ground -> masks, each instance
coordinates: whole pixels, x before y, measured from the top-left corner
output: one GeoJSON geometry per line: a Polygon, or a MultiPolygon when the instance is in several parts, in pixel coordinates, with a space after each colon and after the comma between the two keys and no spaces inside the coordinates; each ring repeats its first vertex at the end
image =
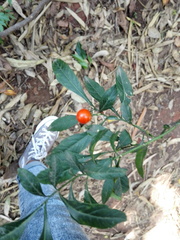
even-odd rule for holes
{"type": "MultiPolygon", "coordinates": [[[[139,120],[141,113],[145,113],[140,125],[155,135],[161,132],[164,124],[170,124],[180,119],[180,37],[179,33],[180,25],[180,4],[178,0],[162,1],[133,0],[129,1],[117,0],[69,1],[65,3],[58,1],[53,1],[45,8],[43,14],[29,24],[5,38],[0,47],[0,138],[0,172],[1,176],[0,223],[10,222],[19,218],[18,197],[18,189],[16,180],[17,162],[25,148],[37,124],[45,117],[49,115],[63,116],[69,113],[74,113],[84,105],[77,97],[68,92],[57,83],[52,71],[52,61],[58,57],[67,62],[81,80],[85,74],[99,82],[106,88],[112,86],[114,81],[114,73],[117,66],[121,66],[126,71],[134,90],[131,106],[134,124],[139,120]],[[78,40],[93,60],[89,70],[83,70],[79,64],[72,58],[78,40]],[[24,60],[33,60],[32,66],[24,60]],[[23,60],[17,66],[15,60],[23,60]],[[8,90],[13,90],[10,96],[8,90]]],[[[169,239],[174,240],[180,239],[180,223],[179,219],[180,205],[180,172],[179,168],[180,152],[180,126],[170,134],[151,145],[144,163],[145,175],[144,180],[138,175],[134,165],[134,155],[122,160],[122,166],[128,168],[128,176],[130,183],[130,189],[120,201],[112,199],[108,202],[110,207],[125,211],[128,220],[111,229],[100,230],[88,227],[83,227],[90,239],[147,240],[169,239]]],[[[37,1],[30,2],[18,0],[19,5],[27,17],[37,5],[37,1]]],[[[98,199],[98,183],[92,181],[92,191],[98,199]]],[[[75,189],[76,195],[80,197],[82,189],[81,180],[75,189]]],[[[22,20],[16,6],[14,13],[16,19],[22,20]]],[[[112,122],[109,127],[113,130],[115,126],[112,122]]],[[[128,129],[131,133],[134,129],[128,129]]],[[[138,132],[134,137],[138,138],[138,132]]]]}

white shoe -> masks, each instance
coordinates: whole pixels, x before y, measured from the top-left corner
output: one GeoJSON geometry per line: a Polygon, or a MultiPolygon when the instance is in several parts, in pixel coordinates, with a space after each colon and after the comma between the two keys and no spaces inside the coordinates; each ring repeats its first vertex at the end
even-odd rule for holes
{"type": "Polygon", "coordinates": [[[58,138],[59,132],[55,131],[49,131],[48,129],[52,122],[56,120],[58,118],[55,116],[48,116],[39,123],[35,131],[34,135],[32,135],[32,138],[22,156],[20,157],[19,162],[19,166],[20,168],[24,168],[24,167],[29,161],[34,160],[41,160],[47,156],[49,151],[56,140],[58,138]]]}

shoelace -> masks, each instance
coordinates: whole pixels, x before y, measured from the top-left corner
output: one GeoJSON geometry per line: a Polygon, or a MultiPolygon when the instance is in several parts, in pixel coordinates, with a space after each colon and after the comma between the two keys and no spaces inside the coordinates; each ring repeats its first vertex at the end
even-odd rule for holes
{"type": "Polygon", "coordinates": [[[32,142],[31,152],[30,150],[28,154],[28,159],[34,158],[32,159],[40,160],[46,157],[49,149],[51,149],[50,148],[52,144],[50,143],[55,141],[53,141],[55,133],[53,132],[47,131],[46,127],[45,129],[44,127],[44,133],[42,128],[41,131],[43,132],[39,133],[39,137],[34,137],[33,135],[31,140],[32,142]]]}

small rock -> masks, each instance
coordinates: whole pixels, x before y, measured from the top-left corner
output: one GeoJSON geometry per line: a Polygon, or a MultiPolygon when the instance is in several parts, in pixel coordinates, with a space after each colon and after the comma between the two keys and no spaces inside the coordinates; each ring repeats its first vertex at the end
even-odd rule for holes
{"type": "Polygon", "coordinates": [[[151,38],[160,38],[161,36],[160,32],[156,29],[156,28],[152,27],[148,29],[148,36],[151,38]]]}

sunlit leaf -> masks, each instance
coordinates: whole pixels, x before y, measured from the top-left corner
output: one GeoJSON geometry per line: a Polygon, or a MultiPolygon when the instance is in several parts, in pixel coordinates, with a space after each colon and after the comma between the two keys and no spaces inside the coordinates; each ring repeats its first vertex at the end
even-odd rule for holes
{"type": "Polygon", "coordinates": [[[131,122],[132,120],[132,114],[130,106],[129,108],[129,103],[127,100],[126,102],[127,98],[126,100],[121,103],[121,112],[122,118],[128,122],[131,122]]]}
{"type": "Polygon", "coordinates": [[[93,137],[86,132],[82,133],[73,135],[68,137],[61,141],[59,145],[55,148],[54,148],[52,152],[54,153],[56,152],[68,150],[72,152],[80,153],[82,151],[89,145],[93,137]]]}
{"type": "Polygon", "coordinates": [[[113,86],[104,93],[100,102],[99,110],[100,112],[105,110],[110,109],[112,108],[116,100],[117,96],[117,89],[115,85],[113,86]]]}
{"type": "Polygon", "coordinates": [[[123,102],[125,100],[126,96],[132,96],[133,94],[133,90],[130,82],[126,74],[122,68],[120,67],[118,67],[116,73],[116,85],[117,89],[121,102],[123,102]]]}
{"type": "Polygon", "coordinates": [[[79,81],[74,73],[70,68],[65,62],[59,59],[58,59],[54,61],[53,66],[53,70],[55,74],[57,79],[63,86],[72,91],[81,97],[87,102],[91,105],[92,105],[91,101],[89,100],[84,92],[82,87],[79,81]]]}
{"type": "Polygon", "coordinates": [[[98,83],[91,79],[87,77],[84,78],[85,82],[85,86],[88,91],[93,98],[100,102],[101,101],[103,96],[105,92],[104,88],[98,84],[98,83]]]}

